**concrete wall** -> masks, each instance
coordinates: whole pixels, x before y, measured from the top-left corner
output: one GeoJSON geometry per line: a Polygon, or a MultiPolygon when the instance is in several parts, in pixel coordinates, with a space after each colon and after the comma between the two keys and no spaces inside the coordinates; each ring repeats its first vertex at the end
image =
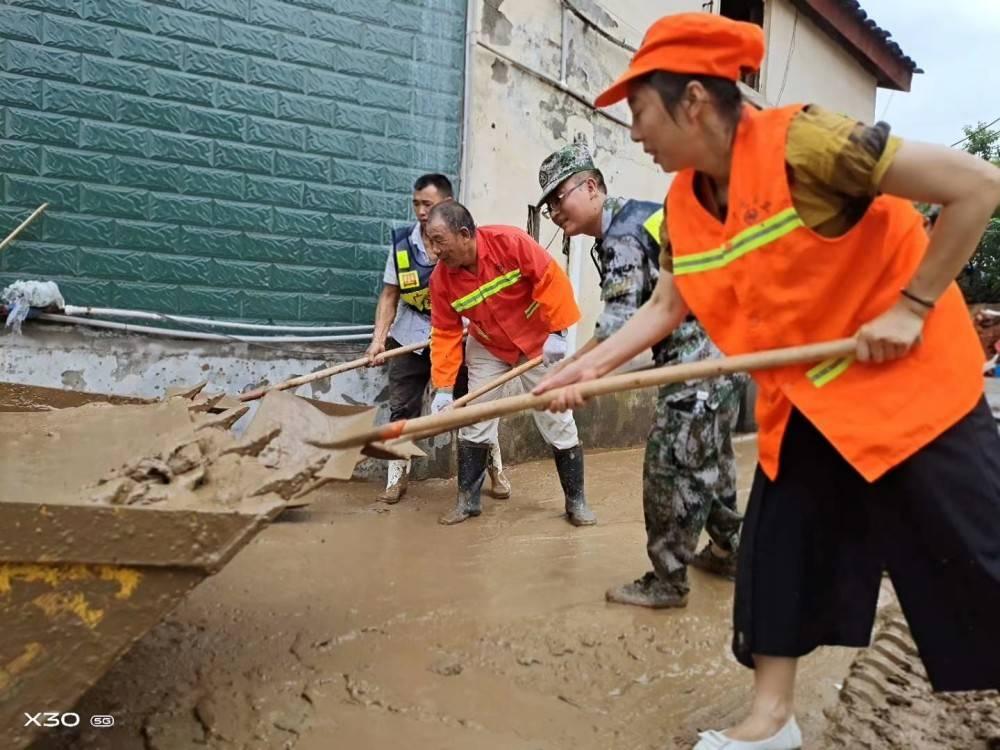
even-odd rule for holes
{"type": "MultiPolygon", "coordinates": [[[[472,58],[471,126],[468,135],[468,183],[464,190],[469,207],[480,222],[525,226],[529,206],[539,198],[538,170],[543,159],[579,133],[585,134],[612,193],[657,201],[662,200],[669,180],[628,136],[628,110],[623,104],[609,111],[610,117],[589,106],[596,94],[626,68],[631,52],[604,39],[573,13],[565,12],[567,36],[563,91],[549,81],[560,81],[562,70],[564,8],[555,0],[488,0],[478,3],[475,49],[472,58]]],[[[624,37],[629,44],[637,44],[650,20],[664,14],[701,6],[690,0],[618,3],[577,0],[574,6],[612,35],[624,37]],[[604,8],[614,8],[612,17],[604,8]]],[[[580,272],[573,275],[584,316],[577,334],[581,343],[590,337],[600,308],[598,277],[589,257],[590,240],[582,239],[572,251],[582,256],[571,265],[580,272]]],[[[562,239],[555,225],[543,219],[539,241],[562,259],[562,239]]]]}
{"type": "Polygon", "coordinates": [[[841,112],[866,122],[873,123],[875,112],[876,79],[840,46],[793,6],[789,0],[769,0],[765,5],[765,25],[768,53],[763,72],[763,92],[768,102],[775,106],[799,102],[816,103],[834,111],[841,112]]]}
{"type": "MultiPolygon", "coordinates": [[[[652,22],[668,13],[703,10],[704,0],[573,0],[572,4],[586,19],[564,9],[559,0],[481,0],[476,3],[474,45],[471,61],[471,113],[467,144],[465,199],[479,222],[525,226],[529,207],[538,197],[537,169],[544,157],[579,133],[585,133],[613,193],[660,202],[670,181],[628,136],[630,115],[624,103],[601,113],[589,106],[595,96],[626,68],[632,52],[595,31],[595,26],[634,48],[652,22]]],[[[765,23],[769,51],[762,76],[764,96],[773,104],[781,92],[781,102],[812,101],[870,122],[873,118],[876,82],[859,64],[808,19],[797,15],[789,0],[767,0],[765,23]]],[[[543,219],[539,238],[552,254],[563,259],[575,283],[584,316],[576,334],[579,343],[590,337],[600,306],[597,275],[589,258],[590,240],[582,239],[573,245],[573,260],[562,258],[562,238],[555,226],[543,219]]]]}

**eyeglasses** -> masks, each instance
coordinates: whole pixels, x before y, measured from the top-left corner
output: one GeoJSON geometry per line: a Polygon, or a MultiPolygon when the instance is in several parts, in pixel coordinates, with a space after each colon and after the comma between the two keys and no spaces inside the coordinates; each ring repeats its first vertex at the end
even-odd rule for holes
{"type": "Polygon", "coordinates": [[[574,186],[566,190],[547,201],[545,207],[541,209],[541,214],[547,219],[551,219],[552,215],[560,209],[562,203],[568,196],[587,182],[586,179],[579,182],[574,186]]]}

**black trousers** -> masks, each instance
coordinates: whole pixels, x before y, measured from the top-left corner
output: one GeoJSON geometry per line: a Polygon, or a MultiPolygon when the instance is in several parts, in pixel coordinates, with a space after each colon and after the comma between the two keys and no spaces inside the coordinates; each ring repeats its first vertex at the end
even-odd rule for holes
{"type": "Polygon", "coordinates": [[[798,658],[823,645],[862,647],[869,646],[882,573],[888,571],[932,684],[939,691],[1000,689],[1000,435],[984,399],[965,417],[926,447],[873,483],[866,482],[801,414],[794,411],[782,443],[779,476],[773,483],[758,468],[744,522],[734,605],[734,654],[745,666],[753,667],[753,654],[798,658]]]}
{"type": "MultiPolygon", "coordinates": [[[[418,353],[411,352],[389,360],[390,412],[390,421],[415,418],[421,415],[423,397],[430,380],[431,371],[430,348],[418,353]]],[[[468,392],[468,374],[464,362],[454,388],[454,397],[459,398],[468,392]]],[[[388,338],[386,350],[397,349],[401,345],[394,339],[388,338]]]]}

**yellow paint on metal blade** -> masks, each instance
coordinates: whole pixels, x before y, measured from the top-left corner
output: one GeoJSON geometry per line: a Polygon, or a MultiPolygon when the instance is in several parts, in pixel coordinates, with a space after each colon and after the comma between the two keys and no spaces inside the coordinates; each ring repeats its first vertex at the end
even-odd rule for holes
{"type": "Polygon", "coordinates": [[[17,676],[28,668],[31,664],[44,650],[42,644],[35,642],[31,642],[26,645],[22,653],[0,668],[0,696],[5,691],[17,676]]]}
{"type": "Polygon", "coordinates": [[[96,565],[98,566],[58,564],[26,564],[0,563],[0,596],[10,594],[12,581],[21,581],[29,583],[41,582],[53,588],[74,582],[100,580],[117,583],[118,591],[115,595],[117,599],[124,600],[131,598],[141,581],[142,573],[136,569],[122,566],[96,565]]]}
{"type": "Polygon", "coordinates": [[[70,614],[74,615],[89,628],[93,629],[100,623],[104,616],[104,610],[91,607],[83,593],[70,593],[50,592],[39,596],[32,600],[33,604],[42,610],[49,618],[54,618],[62,614],[70,614]]]}

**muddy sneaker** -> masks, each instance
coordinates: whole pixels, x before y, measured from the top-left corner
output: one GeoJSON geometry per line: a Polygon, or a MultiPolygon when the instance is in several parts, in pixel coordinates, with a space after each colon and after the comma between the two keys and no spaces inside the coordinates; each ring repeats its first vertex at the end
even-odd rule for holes
{"type": "Polygon", "coordinates": [[[491,481],[491,494],[495,499],[504,500],[510,499],[512,492],[512,487],[510,482],[503,470],[497,471],[490,469],[489,474],[491,481]]]}
{"type": "Polygon", "coordinates": [[[469,518],[480,516],[481,510],[474,510],[470,509],[460,501],[455,508],[440,517],[438,522],[442,525],[455,525],[461,523],[469,518]]]}
{"type": "Polygon", "coordinates": [[[510,499],[512,492],[511,484],[504,472],[499,444],[493,443],[490,448],[487,471],[491,481],[491,493],[494,498],[499,499],[510,499]]]}
{"type": "Polygon", "coordinates": [[[389,461],[386,487],[379,495],[377,499],[381,502],[389,504],[394,504],[398,503],[406,492],[408,483],[409,465],[409,460],[389,461]]]}
{"type": "Polygon", "coordinates": [[[734,581],[736,577],[738,554],[734,551],[726,557],[720,557],[712,551],[712,544],[708,543],[692,560],[691,566],[703,571],[734,581]]]}
{"type": "Polygon", "coordinates": [[[611,602],[653,608],[681,608],[687,606],[687,594],[680,592],[675,588],[660,581],[654,572],[647,572],[643,577],[630,583],[611,588],[606,593],[606,601],[611,602]]]}

